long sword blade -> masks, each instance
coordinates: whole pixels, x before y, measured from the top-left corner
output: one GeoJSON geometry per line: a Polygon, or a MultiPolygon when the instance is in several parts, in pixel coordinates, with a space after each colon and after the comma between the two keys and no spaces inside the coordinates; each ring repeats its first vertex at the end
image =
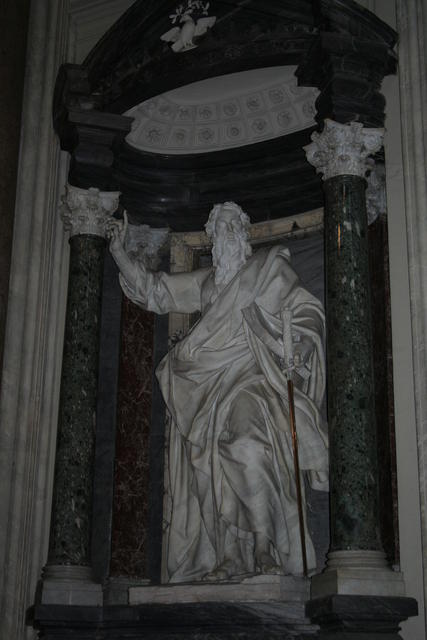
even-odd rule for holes
{"type": "Polygon", "coordinates": [[[302,502],[302,495],[300,469],[299,464],[298,441],[296,428],[293,381],[289,377],[287,381],[289,404],[290,423],[292,439],[293,456],[295,476],[299,524],[301,545],[304,576],[308,576],[307,557],[306,550],[305,533],[304,516],[302,502]]]}
{"type": "Polygon", "coordinates": [[[294,467],[296,488],[300,536],[304,576],[308,575],[304,517],[302,501],[302,494],[300,470],[299,464],[298,443],[295,416],[294,389],[292,374],[294,366],[292,335],[292,310],[287,308],[282,310],[283,336],[284,357],[287,382],[289,409],[290,425],[291,431],[294,467]]]}

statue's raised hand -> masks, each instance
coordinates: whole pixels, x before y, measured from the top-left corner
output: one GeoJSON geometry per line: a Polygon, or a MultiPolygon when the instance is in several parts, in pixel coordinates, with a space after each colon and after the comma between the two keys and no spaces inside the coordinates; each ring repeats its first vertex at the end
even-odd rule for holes
{"type": "Polygon", "coordinates": [[[110,250],[113,255],[118,252],[122,251],[124,248],[124,244],[128,226],[128,220],[127,213],[128,212],[124,211],[123,216],[123,220],[118,220],[114,218],[110,218],[106,224],[106,236],[110,241],[110,250]]]}
{"type": "Polygon", "coordinates": [[[122,275],[130,287],[135,286],[136,278],[136,271],[140,272],[142,278],[146,276],[146,271],[142,263],[136,268],[135,264],[126,251],[124,246],[128,225],[128,219],[126,211],[123,212],[123,220],[118,220],[111,217],[106,224],[106,236],[110,241],[109,247],[113,258],[117,265],[122,275]]]}

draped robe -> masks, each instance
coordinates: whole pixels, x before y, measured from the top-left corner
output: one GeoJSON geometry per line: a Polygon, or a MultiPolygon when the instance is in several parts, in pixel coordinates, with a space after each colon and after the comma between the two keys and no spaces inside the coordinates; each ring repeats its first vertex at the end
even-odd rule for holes
{"type": "MultiPolygon", "coordinates": [[[[169,484],[172,502],[171,518],[167,528],[166,569],[168,580],[174,582],[199,580],[221,563],[225,550],[232,540],[238,551],[235,555],[236,575],[252,575],[256,570],[254,559],[254,533],[260,533],[268,538],[272,555],[284,573],[303,574],[286,378],[279,361],[283,351],[281,309],[292,310],[292,329],[295,340],[305,339],[311,346],[310,356],[295,376],[295,409],[301,471],[306,474],[313,488],[323,490],[328,489],[328,460],[325,427],[320,410],[325,390],[324,315],[321,303],[304,288],[290,265],[288,249],[277,247],[258,251],[219,293],[215,288],[213,268],[182,274],[155,273],[136,270],[134,281],[120,280],[126,295],[138,304],[157,313],[201,311],[201,317],[191,330],[162,360],[156,372],[171,419],[169,451],[169,484]]],[[[307,557],[310,571],[317,566],[313,545],[306,528],[307,557]]]]}

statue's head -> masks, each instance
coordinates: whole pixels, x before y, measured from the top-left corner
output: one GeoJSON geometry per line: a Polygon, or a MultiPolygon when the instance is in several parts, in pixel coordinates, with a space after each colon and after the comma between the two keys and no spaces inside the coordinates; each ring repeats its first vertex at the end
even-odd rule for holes
{"type": "Polygon", "coordinates": [[[214,241],[215,236],[220,234],[228,229],[241,237],[247,242],[249,238],[249,233],[250,221],[249,217],[240,206],[233,202],[227,202],[214,205],[211,211],[207,222],[205,226],[206,232],[210,240],[214,241]]]}
{"type": "Polygon", "coordinates": [[[249,233],[250,219],[240,206],[233,202],[226,202],[214,206],[210,213],[208,220],[205,226],[206,232],[213,244],[212,253],[215,270],[215,279],[217,283],[221,281],[230,279],[240,268],[251,254],[252,250],[249,240],[249,233]]]}

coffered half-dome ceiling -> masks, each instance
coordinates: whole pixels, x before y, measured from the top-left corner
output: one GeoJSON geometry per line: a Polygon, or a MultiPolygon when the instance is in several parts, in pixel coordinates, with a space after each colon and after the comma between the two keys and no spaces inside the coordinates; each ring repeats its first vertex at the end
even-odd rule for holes
{"type": "Polygon", "coordinates": [[[222,149],[228,149],[272,139],[314,126],[315,104],[318,91],[312,88],[297,86],[294,66],[252,70],[197,82],[152,98],[127,111],[125,115],[133,117],[132,130],[125,139],[130,145],[143,151],[172,154],[205,153],[222,149]]]}

